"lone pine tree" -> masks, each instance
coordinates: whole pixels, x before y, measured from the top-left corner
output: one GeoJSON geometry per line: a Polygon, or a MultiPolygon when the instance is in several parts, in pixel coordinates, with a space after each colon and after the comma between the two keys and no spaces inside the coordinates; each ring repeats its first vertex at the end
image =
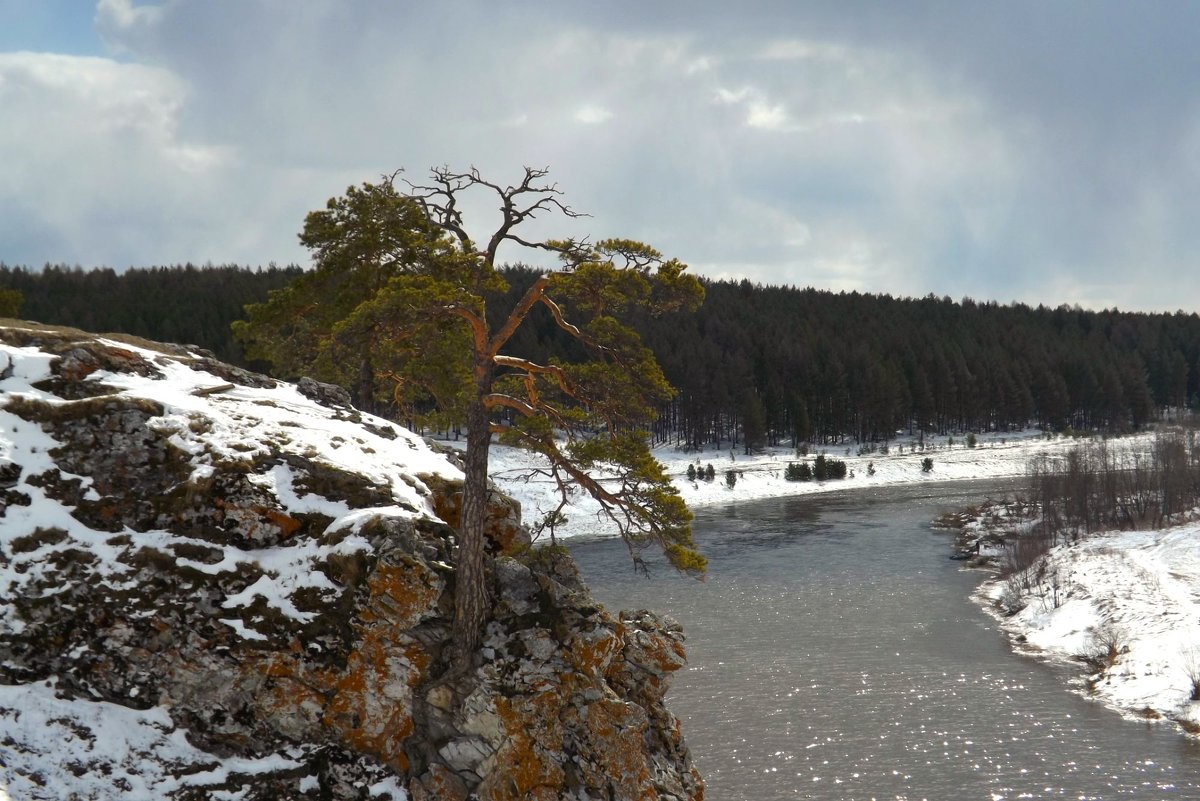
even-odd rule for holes
{"type": "Polygon", "coordinates": [[[353,188],[307,216],[300,241],[313,253],[314,270],[261,304],[251,305],[236,332],[252,357],[269,359],[288,373],[304,370],[355,385],[358,400],[372,405],[385,385],[398,407],[443,421],[466,422],[465,479],[456,581],[455,631],[460,665],[474,657],[489,602],[483,564],[489,447],[493,439],[524,447],[545,456],[544,474],[556,483],[559,516],[577,489],[588,493],[618,530],[638,567],[646,547],[657,546],[677,570],[701,574],[707,562],[692,545],[690,512],[651,453],[643,429],[673,392],[652,354],[622,317],[635,310],[652,314],[695,309],[703,299],[703,287],[681,263],[644,244],[628,240],[538,239],[520,227],[538,216],[580,217],[545,179],[548,170],[525,168],[520,182],[506,186],[486,180],[475,168],[462,172],[434,168],[426,185],[399,181],[399,173],[353,188]],[[579,345],[585,359],[537,362],[505,353],[512,336],[535,314],[544,314],[579,345]],[[488,311],[507,288],[497,262],[502,248],[553,253],[561,266],[541,274],[511,308],[488,311]],[[463,216],[468,196],[479,193],[499,202],[499,220],[484,238],[472,237],[463,216]]]}

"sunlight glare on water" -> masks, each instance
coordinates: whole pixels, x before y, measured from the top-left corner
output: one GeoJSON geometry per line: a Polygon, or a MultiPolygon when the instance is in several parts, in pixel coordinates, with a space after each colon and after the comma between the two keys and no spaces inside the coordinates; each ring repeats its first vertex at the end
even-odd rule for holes
{"type": "Polygon", "coordinates": [[[799,799],[960,801],[964,799],[1114,799],[1200,798],[1200,747],[1170,728],[1125,720],[1067,690],[1075,668],[1045,664],[1013,654],[992,621],[968,599],[981,574],[964,572],[948,559],[948,535],[931,532],[928,522],[940,512],[980,500],[990,487],[953,485],[775,500],[701,512],[697,521],[697,541],[710,560],[709,577],[702,584],[659,569],[650,581],[634,574],[619,543],[593,540],[572,548],[595,595],[611,609],[650,608],[679,619],[688,637],[689,665],[674,677],[669,703],[679,718],[711,801],[799,799]]]}

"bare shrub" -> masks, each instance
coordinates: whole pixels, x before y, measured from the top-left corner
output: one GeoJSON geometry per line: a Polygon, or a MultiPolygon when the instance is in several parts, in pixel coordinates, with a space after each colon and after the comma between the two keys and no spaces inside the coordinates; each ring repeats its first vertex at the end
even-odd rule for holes
{"type": "Polygon", "coordinates": [[[1122,652],[1127,650],[1126,642],[1127,638],[1123,629],[1109,620],[1093,628],[1091,634],[1091,641],[1083,653],[1079,654],[1078,658],[1090,667],[1093,671],[1098,673],[1106,671],[1114,665],[1122,652]]]}
{"type": "Polygon", "coordinates": [[[1172,429],[1158,432],[1151,447],[1145,451],[1117,447],[1103,440],[1077,445],[1064,458],[1037,457],[1029,463],[1031,493],[1040,513],[1039,525],[1054,542],[1073,542],[1085,533],[1110,528],[1135,529],[1165,526],[1181,520],[1200,503],[1200,449],[1195,432],[1172,429]]]}
{"type": "Polygon", "coordinates": [[[995,605],[1003,614],[1010,617],[1017,614],[1025,608],[1026,604],[1022,591],[1020,578],[1019,574],[1011,576],[1005,580],[1000,596],[996,600],[995,605]]]}
{"type": "Polygon", "coordinates": [[[1200,651],[1193,647],[1186,650],[1181,654],[1182,658],[1182,666],[1190,684],[1190,701],[1200,701],[1200,651]]]}
{"type": "MultiPolygon", "coordinates": [[[[1028,574],[1037,562],[1050,551],[1052,540],[1041,529],[1036,529],[1013,538],[1006,542],[1005,557],[1001,567],[1002,576],[1028,574]]],[[[1031,589],[1033,584],[1031,576],[1026,575],[1026,589],[1031,589]]]]}

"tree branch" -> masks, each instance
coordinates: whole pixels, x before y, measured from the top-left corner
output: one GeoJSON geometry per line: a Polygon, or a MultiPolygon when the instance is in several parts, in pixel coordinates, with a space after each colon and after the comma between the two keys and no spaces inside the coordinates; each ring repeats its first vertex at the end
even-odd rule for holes
{"type": "Polygon", "coordinates": [[[505,240],[513,241],[527,248],[569,253],[575,249],[573,243],[567,247],[551,242],[530,242],[511,234],[512,229],[543,211],[555,211],[569,218],[588,217],[559,200],[561,193],[556,184],[539,183],[549,172],[548,168],[525,167],[522,179],[518,185],[504,187],[484,179],[475,166],[464,172],[452,172],[445,166],[431,169],[432,185],[417,184],[406,180],[411,196],[434,223],[457,238],[465,251],[478,255],[490,268],[495,266],[498,249],[505,240]],[[462,213],[458,206],[459,194],[473,187],[485,187],[495,193],[500,201],[501,222],[489,238],[486,247],[477,251],[463,223],[462,213]],[[537,196],[532,202],[522,206],[520,199],[530,195],[537,196]]]}
{"type": "Polygon", "coordinates": [[[565,320],[561,309],[555,301],[543,294],[539,299],[541,302],[549,308],[558,326],[580,340],[590,344],[590,341],[579,328],[565,320]]]}
{"type": "Polygon", "coordinates": [[[500,329],[491,340],[488,351],[489,356],[494,359],[502,348],[515,333],[535,304],[541,299],[550,280],[548,276],[543,275],[532,285],[520,301],[513,309],[500,329]]]}
{"type": "Polygon", "coordinates": [[[529,417],[533,417],[537,415],[537,409],[532,405],[513,396],[501,393],[491,393],[483,398],[484,405],[490,410],[498,408],[508,408],[517,411],[523,415],[529,417]]]}
{"type": "Polygon", "coordinates": [[[528,378],[537,375],[552,375],[559,387],[570,397],[575,398],[576,394],[564,370],[556,365],[540,365],[525,359],[497,354],[494,358],[494,363],[498,366],[509,367],[522,371],[528,378]]]}
{"type": "Polygon", "coordinates": [[[485,355],[489,353],[489,341],[486,321],[481,317],[470,310],[459,306],[445,306],[446,313],[461,317],[467,322],[472,331],[474,342],[474,349],[476,354],[485,355]]]}

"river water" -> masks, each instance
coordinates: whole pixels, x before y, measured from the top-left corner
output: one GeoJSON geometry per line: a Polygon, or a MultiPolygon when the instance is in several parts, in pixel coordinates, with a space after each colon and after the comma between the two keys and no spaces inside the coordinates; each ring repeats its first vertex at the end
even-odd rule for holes
{"type": "Polygon", "coordinates": [[[1014,655],[994,622],[968,598],[983,576],[949,560],[949,534],[931,531],[928,522],[942,512],[972,504],[998,488],[996,482],[925,485],[768,500],[698,512],[696,539],[711,563],[703,584],[659,566],[650,580],[634,574],[620,541],[596,540],[572,543],[572,549],[594,594],[611,609],[650,608],[681,621],[688,638],[689,665],[675,675],[669,698],[707,785],[707,801],[768,801],[772,799],[938,799],[1200,799],[1200,746],[1169,727],[1128,720],[1067,690],[1067,683],[1079,670],[1014,655]]]}

